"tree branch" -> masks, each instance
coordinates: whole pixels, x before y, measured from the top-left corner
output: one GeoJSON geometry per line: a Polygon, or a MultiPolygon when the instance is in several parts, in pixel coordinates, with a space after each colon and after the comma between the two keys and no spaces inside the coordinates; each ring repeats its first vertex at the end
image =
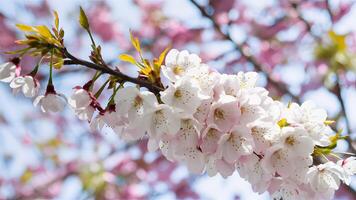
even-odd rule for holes
{"type": "Polygon", "coordinates": [[[193,5],[199,10],[202,15],[203,16],[210,20],[214,27],[217,32],[225,39],[231,42],[234,46],[234,47],[241,55],[244,58],[254,66],[257,71],[261,72],[266,76],[269,83],[270,83],[276,88],[280,91],[291,96],[292,99],[297,102],[300,102],[300,98],[291,92],[284,83],[281,82],[274,79],[270,76],[268,74],[264,69],[264,68],[254,57],[243,50],[243,48],[234,41],[229,33],[229,32],[224,33],[220,26],[206,10],[203,6],[199,5],[195,0],[190,0],[193,5]]]}
{"type": "Polygon", "coordinates": [[[128,81],[129,82],[134,83],[142,87],[144,87],[155,94],[159,94],[159,92],[164,90],[164,88],[154,85],[154,84],[139,78],[135,78],[128,76],[117,70],[114,70],[105,66],[100,65],[87,61],[77,58],[70,53],[68,52],[66,48],[65,48],[61,51],[63,51],[64,57],[69,59],[70,60],[65,60],[64,63],[66,65],[71,65],[75,64],[80,65],[87,67],[91,69],[97,70],[120,78],[124,81],[128,81]]]}
{"type": "MultiPolygon", "coordinates": [[[[341,114],[344,116],[346,128],[347,129],[347,133],[350,137],[351,132],[352,132],[350,122],[348,117],[347,116],[346,110],[346,106],[342,96],[342,89],[340,85],[340,80],[338,74],[337,77],[335,88],[335,95],[336,95],[338,100],[340,104],[341,109],[340,110],[341,114]]],[[[346,141],[347,141],[349,145],[349,149],[352,153],[356,154],[356,152],[355,148],[354,148],[352,143],[352,139],[349,137],[346,137],[346,141]]]]}

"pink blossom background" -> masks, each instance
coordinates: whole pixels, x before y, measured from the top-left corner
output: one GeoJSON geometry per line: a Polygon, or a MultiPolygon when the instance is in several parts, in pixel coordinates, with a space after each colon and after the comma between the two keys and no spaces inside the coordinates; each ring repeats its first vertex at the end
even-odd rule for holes
{"type": "MultiPolygon", "coordinates": [[[[104,59],[131,74],[134,67],[118,61],[117,56],[122,53],[130,53],[134,51],[129,42],[129,30],[139,37],[148,57],[158,56],[161,51],[169,45],[178,49],[186,49],[198,54],[213,68],[226,73],[254,70],[259,72],[260,76],[259,84],[268,88],[272,96],[287,103],[293,99],[312,100],[327,110],[330,118],[336,120],[336,127],[345,129],[343,133],[351,136],[348,142],[342,140],[338,146],[338,151],[351,151],[356,131],[356,87],[356,33],[356,7],[352,0],[283,0],[279,1],[273,0],[260,1],[256,0],[218,0],[202,1],[182,0],[178,1],[158,0],[122,0],[118,1],[50,0],[0,0],[0,52],[17,48],[14,41],[24,36],[14,28],[16,23],[36,25],[50,25],[52,21],[51,11],[58,10],[61,25],[65,31],[65,44],[76,56],[87,59],[90,52],[90,40],[77,21],[80,5],[86,10],[95,39],[102,47],[104,59]],[[327,59],[316,56],[315,49],[319,46],[331,43],[327,33],[332,29],[337,35],[345,35],[345,54],[349,55],[348,62],[334,63],[327,59]]],[[[204,175],[199,176],[190,174],[185,167],[169,162],[158,153],[147,153],[145,141],[129,144],[123,142],[115,134],[108,130],[101,133],[90,132],[87,124],[78,121],[68,107],[62,114],[44,114],[32,106],[31,100],[18,96],[13,96],[8,86],[1,83],[0,91],[0,199],[124,199],[269,199],[269,195],[253,193],[249,184],[240,178],[237,173],[226,179],[219,176],[211,178],[204,175]]],[[[82,85],[92,76],[92,72],[73,66],[69,66],[55,72],[54,82],[57,90],[69,95],[73,86],[82,85]]],[[[348,187],[343,187],[337,192],[336,199],[356,199],[356,180],[348,187]]],[[[26,58],[20,63],[25,72],[34,68],[35,59],[26,58]]],[[[48,75],[47,66],[43,66],[40,70],[43,86],[48,75]]],[[[8,55],[1,54],[2,63],[8,59],[8,55]]]]}

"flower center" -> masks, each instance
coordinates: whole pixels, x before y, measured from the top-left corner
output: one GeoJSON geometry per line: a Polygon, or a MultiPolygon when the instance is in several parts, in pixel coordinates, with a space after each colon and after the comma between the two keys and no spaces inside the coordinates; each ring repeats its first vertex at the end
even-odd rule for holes
{"type": "Polygon", "coordinates": [[[175,75],[179,75],[184,71],[183,68],[178,65],[177,65],[173,67],[173,72],[175,75]]]}
{"type": "Polygon", "coordinates": [[[295,138],[292,136],[288,136],[285,141],[286,143],[292,146],[295,144],[295,138]]]}
{"type": "Polygon", "coordinates": [[[174,94],[175,99],[176,98],[178,98],[182,97],[182,91],[178,89],[177,89],[174,94]]]}
{"type": "Polygon", "coordinates": [[[223,120],[224,118],[224,111],[220,109],[215,109],[214,114],[215,119],[218,120],[223,120]]]}
{"type": "Polygon", "coordinates": [[[214,138],[216,136],[217,130],[214,128],[210,128],[208,132],[207,133],[207,137],[214,138]]]}
{"type": "Polygon", "coordinates": [[[142,98],[140,96],[136,96],[134,102],[133,106],[136,108],[138,108],[142,106],[143,102],[142,98]]]}

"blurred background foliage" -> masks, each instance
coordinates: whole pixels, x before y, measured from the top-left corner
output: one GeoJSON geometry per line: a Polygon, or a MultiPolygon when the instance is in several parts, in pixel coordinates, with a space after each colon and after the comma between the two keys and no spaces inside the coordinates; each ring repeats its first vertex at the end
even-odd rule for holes
{"type": "MultiPolygon", "coordinates": [[[[14,24],[50,25],[53,19],[52,11],[56,9],[65,32],[64,45],[78,56],[87,59],[90,54],[90,40],[78,23],[79,5],[86,10],[96,43],[101,45],[104,60],[111,65],[119,67],[122,71],[134,75],[134,71],[128,63],[120,62],[117,56],[123,53],[131,54],[136,50],[130,45],[129,30],[141,40],[143,50],[148,58],[157,57],[168,45],[180,49],[187,49],[200,55],[212,68],[225,73],[254,70],[260,73],[259,85],[266,87],[274,99],[280,99],[286,103],[290,101],[302,102],[309,98],[327,110],[331,120],[335,120],[334,128],[343,129],[342,134],[349,136],[347,141],[340,141],[337,147],[339,151],[355,152],[356,112],[356,59],[356,23],[356,7],[353,0],[268,0],[264,1],[252,0],[184,0],[177,1],[159,0],[112,0],[100,1],[66,0],[57,1],[47,0],[0,0],[0,58],[3,62],[10,58],[2,52],[21,48],[13,42],[24,37],[17,29],[14,24]]],[[[145,140],[130,144],[124,143],[113,133],[106,129],[103,133],[90,132],[87,123],[78,121],[69,108],[61,114],[43,114],[32,106],[32,102],[20,96],[13,96],[9,88],[2,83],[0,90],[0,199],[147,199],[269,199],[268,194],[254,194],[249,184],[240,178],[237,173],[227,179],[218,176],[210,178],[205,175],[197,176],[188,173],[185,167],[169,162],[158,153],[147,153],[145,140]]],[[[69,96],[72,86],[82,85],[94,75],[92,71],[74,66],[66,66],[55,72],[54,79],[57,90],[69,96]]],[[[336,194],[336,199],[355,199],[356,182],[354,179],[350,187],[343,186],[336,194]]],[[[26,57],[21,61],[21,66],[25,72],[30,72],[38,61],[34,58],[26,57]]],[[[48,75],[46,65],[40,68],[39,77],[44,84],[48,75]]]]}

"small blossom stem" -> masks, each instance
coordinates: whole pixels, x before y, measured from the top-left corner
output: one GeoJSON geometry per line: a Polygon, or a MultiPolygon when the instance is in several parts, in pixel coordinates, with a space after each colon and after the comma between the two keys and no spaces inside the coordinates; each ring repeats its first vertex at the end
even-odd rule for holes
{"type": "Polygon", "coordinates": [[[93,77],[90,83],[90,85],[88,89],[90,91],[92,91],[94,86],[95,81],[103,74],[101,71],[96,71],[96,72],[93,77]]]}
{"type": "Polygon", "coordinates": [[[328,154],[340,160],[341,160],[343,159],[336,154],[332,153],[328,154]]]}
{"type": "Polygon", "coordinates": [[[334,23],[334,19],[333,12],[332,12],[330,4],[330,0],[326,0],[326,6],[328,14],[329,17],[331,22],[332,22],[332,26],[334,23]]]}
{"type": "Polygon", "coordinates": [[[33,70],[29,73],[30,76],[35,77],[41,64],[44,57],[41,57],[40,59],[33,70]]]}
{"type": "Polygon", "coordinates": [[[122,84],[119,85],[121,86],[115,87],[113,89],[113,93],[110,98],[108,102],[108,106],[111,105],[115,104],[114,99],[116,98],[114,98],[116,95],[117,91],[121,88],[122,84]]]}
{"type": "Polygon", "coordinates": [[[92,79],[93,83],[94,82],[103,74],[101,71],[97,71],[94,75],[92,79]]]}
{"type": "Polygon", "coordinates": [[[29,74],[29,75],[33,77],[37,74],[40,64],[41,63],[37,63],[35,67],[29,74]]]}
{"type": "Polygon", "coordinates": [[[93,46],[96,48],[96,44],[91,33],[90,29],[86,29],[86,30],[88,33],[91,40],[93,46]]]}
{"type": "Polygon", "coordinates": [[[52,49],[50,60],[50,69],[49,76],[48,85],[53,85],[52,79],[53,69],[53,51],[52,49]]]}
{"type": "Polygon", "coordinates": [[[337,152],[333,151],[334,154],[340,154],[352,156],[356,156],[355,155],[354,153],[346,152],[337,152]]]}
{"type": "Polygon", "coordinates": [[[95,96],[94,94],[95,98],[98,98],[101,94],[102,92],[105,88],[108,83],[109,83],[110,79],[106,80],[105,82],[99,89],[95,94],[95,96]]]}

